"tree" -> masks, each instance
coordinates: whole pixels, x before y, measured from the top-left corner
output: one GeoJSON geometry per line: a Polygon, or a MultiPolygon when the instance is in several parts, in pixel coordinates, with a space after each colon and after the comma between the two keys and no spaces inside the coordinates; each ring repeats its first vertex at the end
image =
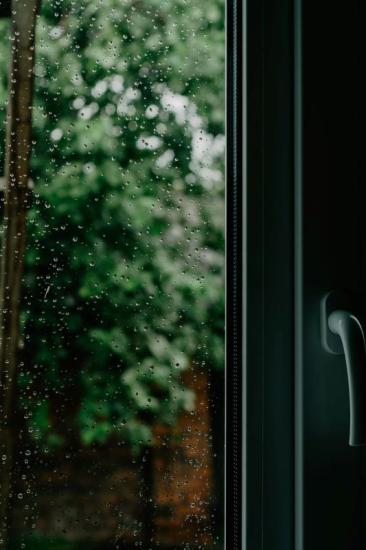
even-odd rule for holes
{"type": "Polygon", "coordinates": [[[194,396],[182,385],[181,374],[192,359],[201,364],[223,366],[223,246],[224,181],[223,177],[224,125],[224,0],[214,0],[207,6],[196,0],[142,0],[66,1],[45,0],[37,29],[34,137],[32,160],[33,199],[29,214],[29,232],[24,283],[26,289],[22,314],[23,363],[19,379],[19,403],[27,419],[27,430],[34,440],[47,447],[82,441],[86,444],[101,443],[114,434],[137,449],[151,441],[151,425],[157,421],[173,422],[180,410],[194,407],[194,396]]]}
{"type": "Polygon", "coordinates": [[[2,460],[0,479],[0,544],[6,542],[8,497],[11,490],[11,475],[14,434],[12,427],[14,404],[13,398],[16,384],[19,336],[20,302],[24,260],[26,221],[26,210],[28,206],[28,180],[31,143],[31,113],[33,90],[33,78],[35,23],[37,6],[37,0],[29,0],[25,3],[14,0],[12,4],[11,23],[11,38],[12,42],[6,141],[4,205],[0,273],[0,449],[2,460]]]}

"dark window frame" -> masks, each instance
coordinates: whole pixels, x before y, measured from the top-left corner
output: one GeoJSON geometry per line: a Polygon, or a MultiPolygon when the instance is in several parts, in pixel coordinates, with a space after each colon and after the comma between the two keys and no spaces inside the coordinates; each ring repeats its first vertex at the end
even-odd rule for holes
{"type": "Polygon", "coordinates": [[[226,548],[253,550],[292,550],[295,545],[295,341],[295,189],[299,119],[297,113],[295,62],[299,52],[299,38],[296,29],[300,15],[300,0],[247,0],[228,2],[227,7],[227,147],[227,409],[226,421],[227,439],[226,486],[226,548]]]}

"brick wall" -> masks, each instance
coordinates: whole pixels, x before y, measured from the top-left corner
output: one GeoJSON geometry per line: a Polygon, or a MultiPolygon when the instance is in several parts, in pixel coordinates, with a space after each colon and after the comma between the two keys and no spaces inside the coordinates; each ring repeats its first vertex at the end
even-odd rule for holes
{"type": "Polygon", "coordinates": [[[152,468],[154,472],[153,498],[156,508],[155,518],[154,522],[158,540],[163,543],[171,544],[179,532],[179,538],[183,542],[199,545],[209,545],[212,541],[212,496],[213,486],[212,441],[210,425],[210,408],[207,381],[207,376],[205,372],[190,371],[186,376],[185,382],[188,387],[194,388],[196,395],[195,411],[183,415],[174,429],[168,430],[161,426],[156,432],[156,444],[153,454],[153,464],[152,468]]]}
{"type": "Polygon", "coordinates": [[[13,530],[19,533],[33,531],[44,536],[66,538],[71,541],[85,540],[107,542],[114,548],[126,548],[130,545],[145,548],[210,548],[213,540],[213,497],[214,487],[212,441],[207,373],[192,370],[186,373],[185,383],[196,392],[196,406],[193,412],[183,414],[174,428],[156,426],[154,447],[138,457],[133,457],[126,448],[120,447],[116,441],[103,448],[81,449],[74,453],[61,456],[28,456],[25,449],[20,457],[13,509],[13,530]]]}

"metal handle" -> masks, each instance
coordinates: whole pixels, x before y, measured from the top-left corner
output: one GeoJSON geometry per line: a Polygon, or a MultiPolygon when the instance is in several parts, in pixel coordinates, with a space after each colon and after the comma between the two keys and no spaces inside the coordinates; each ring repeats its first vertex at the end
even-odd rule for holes
{"type": "Polygon", "coordinates": [[[364,333],[360,322],[351,312],[344,310],[335,310],[328,316],[328,326],[330,331],[340,337],[342,343],[346,361],[348,379],[350,406],[350,427],[349,444],[352,446],[366,445],[366,351],[364,333]]]}

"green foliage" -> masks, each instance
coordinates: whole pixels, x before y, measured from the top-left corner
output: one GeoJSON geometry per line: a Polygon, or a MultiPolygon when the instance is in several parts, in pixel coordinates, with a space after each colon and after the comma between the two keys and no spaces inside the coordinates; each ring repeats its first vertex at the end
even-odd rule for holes
{"type": "MultiPolygon", "coordinates": [[[[223,261],[224,239],[224,188],[223,165],[224,143],[224,0],[211,0],[208,5],[197,0],[63,0],[44,0],[37,27],[34,135],[32,159],[33,201],[29,214],[23,314],[22,318],[23,352],[19,381],[21,406],[33,437],[49,447],[79,436],[85,444],[102,443],[114,434],[136,448],[151,441],[151,425],[156,421],[173,423],[179,411],[194,408],[194,395],[182,385],[181,374],[193,361],[219,368],[223,366],[223,327],[224,305],[223,261]]],[[[0,69],[0,118],[5,119],[7,70],[3,62],[0,69]]],[[[6,22],[0,22],[0,55],[7,55],[6,22]]]]}

